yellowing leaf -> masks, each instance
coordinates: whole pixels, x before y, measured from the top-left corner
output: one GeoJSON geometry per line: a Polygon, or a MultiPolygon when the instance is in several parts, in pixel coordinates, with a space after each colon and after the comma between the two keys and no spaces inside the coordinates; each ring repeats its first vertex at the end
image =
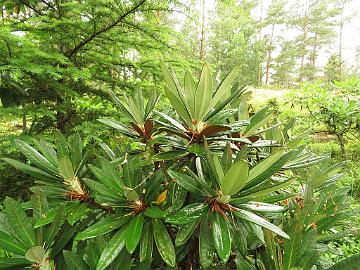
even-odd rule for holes
{"type": "Polygon", "coordinates": [[[166,200],[167,194],[167,190],[164,190],[159,196],[156,200],[156,203],[159,204],[160,204],[166,200]]]}

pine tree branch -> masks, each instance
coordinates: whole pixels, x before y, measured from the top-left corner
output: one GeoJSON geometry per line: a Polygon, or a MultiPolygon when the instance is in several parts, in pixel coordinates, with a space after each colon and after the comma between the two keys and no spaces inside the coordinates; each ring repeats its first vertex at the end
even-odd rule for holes
{"type": "Polygon", "coordinates": [[[33,6],[29,4],[31,3],[28,3],[28,1],[19,0],[21,1],[19,2],[32,10],[39,15],[41,16],[44,14],[39,10],[37,9],[33,6]]]}
{"type": "Polygon", "coordinates": [[[121,22],[129,15],[135,12],[141,6],[147,1],[145,0],[141,0],[135,5],[130,9],[122,15],[119,18],[109,25],[95,32],[87,38],[82,41],[77,45],[69,52],[66,55],[69,59],[73,57],[80,49],[89,43],[94,39],[103,33],[108,31],[115,27],[116,26],[121,22]]]}

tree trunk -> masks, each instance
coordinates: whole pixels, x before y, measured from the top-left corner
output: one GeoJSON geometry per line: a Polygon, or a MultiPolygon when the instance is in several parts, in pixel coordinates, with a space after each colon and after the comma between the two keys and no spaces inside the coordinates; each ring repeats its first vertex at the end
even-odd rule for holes
{"type": "MultiPolygon", "coordinates": [[[[263,1],[261,0],[260,3],[260,14],[259,25],[260,23],[259,30],[259,41],[261,40],[262,34],[262,25],[263,9],[263,1]]],[[[261,61],[259,61],[258,70],[258,86],[261,86],[262,78],[262,72],[261,67],[262,69],[261,61]]]]}
{"type": "Polygon", "coordinates": [[[22,123],[22,132],[25,134],[27,130],[27,116],[25,111],[23,108],[22,123]]]}
{"type": "Polygon", "coordinates": [[[343,134],[336,134],[337,137],[340,145],[341,154],[342,158],[345,158],[346,156],[345,142],[343,134]]]}
{"type": "Polygon", "coordinates": [[[272,26],[272,30],[271,33],[270,42],[267,54],[266,70],[266,74],[265,85],[268,85],[270,75],[269,73],[271,61],[271,56],[272,48],[273,38],[275,25],[273,22],[272,26]]]}
{"type": "Polygon", "coordinates": [[[339,76],[341,82],[342,80],[343,75],[342,72],[342,44],[343,26],[343,18],[344,2],[341,8],[342,8],[340,20],[339,38],[339,76]]]}
{"type": "Polygon", "coordinates": [[[205,57],[205,0],[203,0],[202,3],[202,18],[201,35],[200,42],[199,57],[201,61],[203,61],[205,57]]]}

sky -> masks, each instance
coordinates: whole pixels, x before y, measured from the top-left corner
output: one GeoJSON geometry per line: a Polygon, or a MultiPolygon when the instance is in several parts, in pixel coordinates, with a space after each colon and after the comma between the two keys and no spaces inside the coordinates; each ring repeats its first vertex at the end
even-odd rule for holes
{"type": "MultiPolygon", "coordinates": [[[[351,21],[344,25],[343,32],[343,47],[342,54],[345,61],[346,66],[350,67],[356,64],[355,60],[356,52],[356,47],[360,45],[360,0],[353,0],[345,6],[344,13],[345,17],[353,14],[351,21]]],[[[338,36],[334,40],[334,41],[330,47],[325,47],[320,49],[317,61],[317,65],[321,67],[325,65],[330,54],[338,51],[337,47],[338,45],[338,36]]],[[[205,0],[206,18],[214,10],[215,0],[205,0]]],[[[262,0],[263,4],[263,16],[266,16],[266,10],[272,0],[262,0]]],[[[260,8],[259,6],[252,11],[252,15],[255,19],[259,19],[260,15],[260,8]]],[[[287,36],[292,36],[296,35],[296,30],[288,30],[287,36]]],[[[296,0],[288,0],[288,5],[296,4],[302,1],[296,0]]],[[[262,32],[263,35],[267,34],[268,29],[264,29],[262,32]]],[[[279,52],[275,51],[274,56],[279,52]]],[[[278,28],[278,32],[282,29],[278,28]]]]}

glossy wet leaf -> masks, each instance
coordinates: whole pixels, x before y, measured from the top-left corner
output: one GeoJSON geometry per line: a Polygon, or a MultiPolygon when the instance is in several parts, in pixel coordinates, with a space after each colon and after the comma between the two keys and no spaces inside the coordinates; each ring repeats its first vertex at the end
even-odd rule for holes
{"type": "Polygon", "coordinates": [[[108,233],[116,229],[121,227],[121,226],[129,221],[131,217],[129,216],[124,216],[116,218],[110,216],[90,226],[83,231],[77,234],[75,238],[77,241],[89,239],[108,233]]]}
{"type": "Polygon", "coordinates": [[[125,239],[126,243],[126,247],[129,253],[133,253],[133,252],[136,248],[140,240],[143,227],[144,219],[144,215],[141,213],[132,218],[132,219],[126,230],[126,237],[125,239]]]}
{"type": "Polygon", "coordinates": [[[185,189],[193,193],[197,194],[208,195],[208,194],[207,190],[202,187],[198,184],[196,180],[189,176],[182,173],[181,173],[171,170],[168,171],[169,176],[176,180],[176,184],[177,183],[185,189]]]}
{"type": "Polygon", "coordinates": [[[120,231],[116,232],[109,242],[107,244],[100,257],[99,261],[97,265],[96,270],[103,270],[107,268],[115,259],[119,254],[121,252],[125,245],[126,230],[118,230],[120,231]]]}
{"type": "Polygon", "coordinates": [[[271,231],[287,239],[289,239],[289,236],[282,230],[278,227],[274,225],[265,219],[255,214],[245,210],[241,210],[237,211],[234,211],[233,214],[238,217],[242,219],[256,224],[262,227],[266,228],[271,231]]]}
{"type": "Polygon", "coordinates": [[[207,269],[212,263],[214,255],[214,251],[215,249],[214,247],[212,233],[208,217],[204,217],[201,221],[200,225],[199,244],[199,257],[201,266],[205,269],[207,269]]]}
{"type": "Polygon", "coordinates": [[[214,244],[217,252],[220,258],[223,262],[227,262],[229,258],[231,250],[231,234],[228,222],[222,215],[216,212],[215,211],[212,215],[212,232],[214,244]]]}
{"type": "Polygon", "coordinates": [[[159,252],[161,256],[165,263],[172,267],[175,267],[176,258],[174,246],[168,232],[163,223],[160,219],[153,219],[152,221],[153,233],[156,245],[159,252]]]}
{"type": "Polygon", "coordinates": [[[199,222],[197,219],[196,221],[186,224],[182,225],[177,234],[175,240],[175,246],[180,246],[186,243],[187,241],[192,235],[197,227],[199,223],[199,222]]]}
{"type": "Polygon", "coordinates": [[[166,222],[168,222],[174,224],[186,224],[197,220],[208,213],[209,209],[209,205],[202,203],[194,203],[183,208],[176,213],[172,214],[167,217],[166,222]]]}
{"type": "Polygon", "coordinates": [[[153,234],[151,224],[150,222],[146,222],[144,226],[143,231],[140,242],[140,250],[139,254],[140,260],[141,262],[152,259],[153,249],[153,234]]]}

